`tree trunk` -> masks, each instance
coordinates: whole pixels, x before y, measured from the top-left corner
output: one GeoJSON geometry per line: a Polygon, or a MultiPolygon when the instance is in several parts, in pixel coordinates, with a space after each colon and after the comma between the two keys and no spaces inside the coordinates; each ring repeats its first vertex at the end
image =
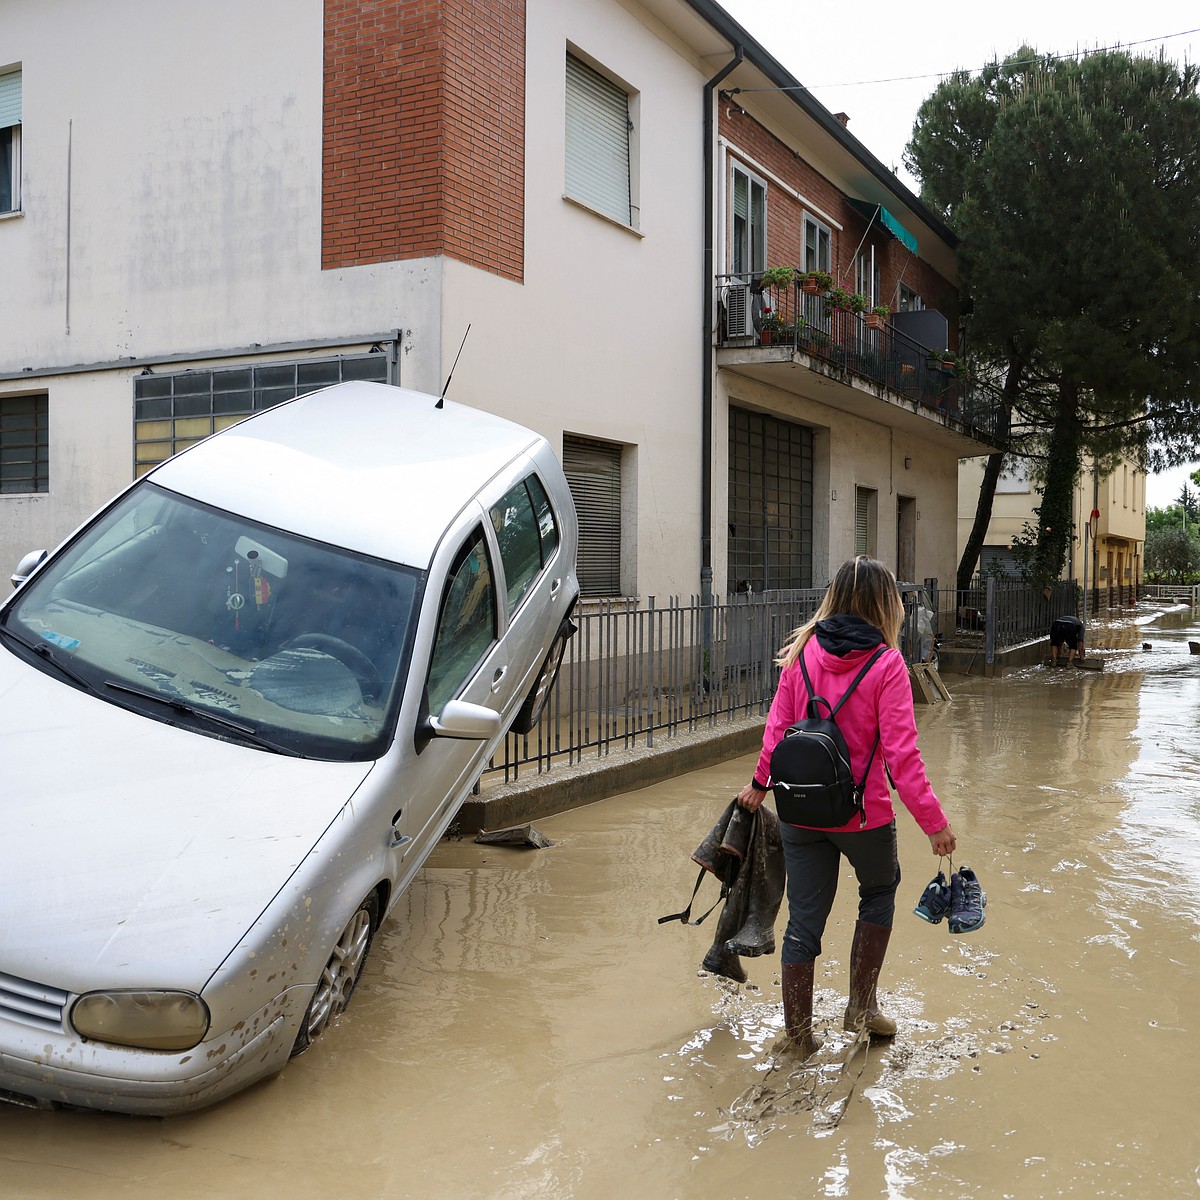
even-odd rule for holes
{"type": "MultiPolygon", "coordinates": [[[[977,565],[990,521],[997,483],[1006,454],[1002,451],[989,456],[979,496],[973,525],[958,566],[957,587],[960,592],[968,589],[977,565]]],[[[1022,371],[1019,360],[1014,356],[1009,362],[1002,397],[1001,411],[998,415],[996,441],[1003,443],[1007,442],[1010,426],[1010,418],[1013,402],[1019,391],[1022,371]]]]}
{"type": "Polygon", "coordinates": [[[1063,380],[1059,387],[1058,409],[1049,441],[1046,479],[1042,502],[1038,512],[1038,538],[1034,558],[1034,579],[1036,583],[1046,585],[1060,578],[1074,534],[1072,521],[1073,493],[1081,465],[1082,427],[1079,416],[1077,388],[1074,381],[1063,380]]]}

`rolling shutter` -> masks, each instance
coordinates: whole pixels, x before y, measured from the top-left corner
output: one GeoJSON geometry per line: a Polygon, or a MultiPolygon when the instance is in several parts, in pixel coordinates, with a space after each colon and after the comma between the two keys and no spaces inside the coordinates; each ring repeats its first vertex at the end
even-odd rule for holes
{"type": "Polygon", "coordinates": [[[17,71],[0,75],[0,129],[10,127],[21,123],[22,115],[21,97],[22,93],[22,72],[17,71]]]}
{"type": "Polygon", "coordinates": [[[563,467],[576,508],[580,527],[577,569],[582,596],[621,596],[620,566],[621,552],[621,446],[564,434],[563,449],[563,467]]]}
{"type": "Polygon", "coordinates": [[[628,97],[624,91],[576,58],[568,54],[566,62],[566,149],[565,182],[567,194],[604,214],[627,225],[631,223],[628,97]]]}

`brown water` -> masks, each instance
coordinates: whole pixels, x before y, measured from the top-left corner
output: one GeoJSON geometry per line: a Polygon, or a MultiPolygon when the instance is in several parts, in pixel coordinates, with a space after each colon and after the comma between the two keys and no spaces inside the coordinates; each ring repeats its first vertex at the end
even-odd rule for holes
{"type": "Polygon", "coordinates": [[[444,842],[383,930],[352,1008],[326,1039],[277,1079],[196,1117],[156,1120],[0,1108],[0,1197],[512,1197],[1051,1197],[1197,1196],[1200,1188],[1196,1039],[1200,1038],[1200,656],[1189,656],[1186,640],[1200,638],[1196,614],[1187,609],[1092,627],[1088,644],[1106,648],[1104,673],[1033,668],[1000,681],[950,679],[953,703],[918,710],[923,752],[961,842],[957,861],[976,869],[989,898],[985,928],[958,939],[908,913],[937,864],[910,818],[900,815],[904,883],[880,996],[901,1025],[894,1045],[853,1054],[840,1025],[855,890],[845,876],[819,965],[817,1007],[828,1040],[815,1066],[800,1069],[771,1053],[781,1025],[777,957],[747,961],[751,984],[739,989],[697,972],[716,916],[700,929],[655,923],[684,904],[694,877],[687,857],[753,767],[751,757],[538,823],[555,845],[539,851],[444,842]]]}

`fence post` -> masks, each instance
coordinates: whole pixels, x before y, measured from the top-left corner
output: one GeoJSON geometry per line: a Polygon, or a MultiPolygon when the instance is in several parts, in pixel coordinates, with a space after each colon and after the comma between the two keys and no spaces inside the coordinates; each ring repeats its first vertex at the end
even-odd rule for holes
{"type": "Polygon", "coordinates": [[[995,654],[997,609],[996,602],[996,580],[994,576],[989,576],[986,583],[985,620],[985,662],[986,666],[993,666],[995,654]]]}

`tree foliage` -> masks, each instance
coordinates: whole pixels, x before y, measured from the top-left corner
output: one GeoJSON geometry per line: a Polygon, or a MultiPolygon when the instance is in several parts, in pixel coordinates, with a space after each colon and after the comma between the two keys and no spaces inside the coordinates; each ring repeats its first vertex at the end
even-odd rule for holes
{"type": "Polygon", "coordinates": [[[1160,466],[1196,458],[1200,443],[1200,70],[1115,51],[1059,61],[1024,48],[973,77],[961,71],[942,83],[920,109],[904,162],[922,181],[922,197],[942,213],[958,237],[965,329],[970,355],[1006,381],[1013,451],[1042,458],[1045,485],[1037,520],[1036,578],[1046,582],[1060,573],[1072,539],[1071,498],[1085,455],[1106,463],[1125,453],[1143,465],[1160,466]]]}
{"type": "Polygon", "coordinates": [[[1148,578],[1175,583],[1191,583],[1200,569],[1200,541],[1197,537],[1195,527],[1185,528],[1182,523],[1147,529],[1144,553],[1144,565],[1148,578]]]}

